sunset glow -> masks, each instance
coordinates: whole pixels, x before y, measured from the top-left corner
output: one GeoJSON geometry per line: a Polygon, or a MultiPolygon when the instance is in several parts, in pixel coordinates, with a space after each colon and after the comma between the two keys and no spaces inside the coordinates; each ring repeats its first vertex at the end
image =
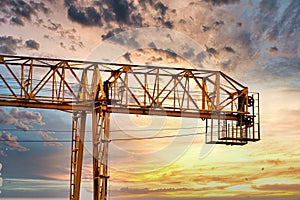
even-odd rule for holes
{"type": "MultiPolygon", "coordinates": [[[[249,88],[249,91],[260,93],[260,116],[261,140],[242,146],[236,146],[216,144],[205,144],[205,122],[201,119],[147,115],[111,114],[111,127],[109,147],[109,199],[120,200],[142,199],[147,200],[165,200],[180,199],[184,200],[209,199],[300,199],[300,67],[300,4],[298,0],[201,0],[197,1],[163,0],[101,0],[93,1],[65,0],[53,1],[5,0],[0,2],[0,55],[23,55],[27,56],[136,64],[221,71],[249,88]],[[131,138],[145,138],[140,140],[125,140],[131,138]]],[[[0,110],[0,199],[18,200],[33,199],[69,199],[70,179],[72,114],[56,110],[39,109],[2,106],[0,110]]],[[[93,161],[91,116],[88,116],[86,131],[81,191],[81,199],[93,199],[93,161]]],[[[6,83],[0,78],[0,96],[6,83]]],[[[0,65],[1,76],[5,74],[0,65]]],[[[195,90],[200,88],[193,84],[195,90]]]]}

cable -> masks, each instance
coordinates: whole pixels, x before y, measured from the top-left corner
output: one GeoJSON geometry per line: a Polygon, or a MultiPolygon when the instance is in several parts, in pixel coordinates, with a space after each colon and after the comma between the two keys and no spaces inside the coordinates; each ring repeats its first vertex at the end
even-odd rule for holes
{"type": "Polygon", "coordinates": [[[119,141],[138,140],[143,140],[158,139],[166,138],[181,137],[192,136],[204,134],[206,133],[191,133],[193,134],[188,134],[176,135],[172,135],[160,136],[148,137],[132,138],[118,138],[109,140],[109,142],[119,141]]]}
{"type": "MultiPolygon", "coordinates": [[[[131,132],[137,131],[142,132],[153,131],[162,130],[166,131],[173,130],[178,130],[182,129],[186,130],[191,129],[204,128],[202,127],[185,127],[181,128],[175,128],[157,129],[152,129],[138,130],[134,129],[120,130],[112,130],[109,132],[118,132],[133,131],[131,132]]],[[[60,133],[59,132],[71,133],[73,131],[69,130],[59,130],[41,129],[24,130],[13,128],[9,129],[9,128],[5,129],[0,129],[0,131],[15,131],[32,132],[38,132],[40,131],[60,133]]],[[[91,133],[93,131],[84,131],[87,133],[91,133]]]]}
{"type": "MultiPolygon", "coordinates": [[[[194,133],[190,134],[174,135],[158,136],[146,137],[142,137],[124,138],[119,138],[111,139],[107,141],[103,141],[103,142],[107,142],[124,141],[142,140],[158,139],[171,138],[183,137],[199,135],[205,134],[205,132],[201,133],[194,133]]],[[[5,140],[1,139],[0,142],[6,142],[4,141],[13,142],[61,142],[70,143],[73,141],[67,140],[5,140]]],[[[94,142],[90,140],[86,141],[83,142],[94,142]]]]}

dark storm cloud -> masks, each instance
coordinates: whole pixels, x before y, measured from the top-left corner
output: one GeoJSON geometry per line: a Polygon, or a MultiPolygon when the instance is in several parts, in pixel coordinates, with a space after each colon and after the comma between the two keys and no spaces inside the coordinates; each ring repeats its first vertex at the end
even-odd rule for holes
{"type": "Polygon", "coordinates": [[[17,39],[11,36],[0,36],[0,52],[7,54],[16,54],[16,49],[22,44],[22,40],[21,39],[17,39]]]}
{"type": "Polygon", "coordinates": [[[8,47],[6,46],[0,46],[0,53],[12,55],[17,53],[16,52],[8,47]]]}
{"type": "Polygon", "coordinates": [[[80,24],[88,26],[101,26],[101,18],[99,14],[95,9],[94,7],[89,7],[85,8],[82,10],[80,10],[73,5],[71,5],[68,9],[68,16],[71,20],[79,23],[80,24]]]}
{"type": "Polygon", "coordinates": [[[12,5],[11,11],[15,13],[17,16],[27,18],[25,19],[30,20],[32,15],[36,13],[35,12],[33,8],[29,4],[22,0],[18,0],[20,1],[11,1],[10,5],[12,5]]]}
{"type": "Polygon", "coordinates": [[[163,25],[167,28],[172,29],[174,26],[172,21],[165,21],[167,22],[163,22],[163,25]]]}
{"type": "Polygon", "coordinates": [[[229,46],[225,46],[224,49],[226,52],[235,53],[235,52],[233,48],[229,46]]]}
{"type": "MultiPolygon", "coordinates": [[[[168,28],[174,28],[174,23],[169,19],[168,14],[172,12],[172,9],[170,12],[167,6],[158,0],[144,1],[140,0],[138,5],[137,2],[130,0],[102,0],[94,1],[88,5],[76,0],[65,0],[65,5],[68,10],[68,15],[69,19],[80,24],[84,26],[94,26],[101,25],[108,29],[115,29],[119,27],[123,29],[148,26],[151,24],[151,26],[160,26],[168,28]],[[148,19],[144,19],[145,11],[152,13],[148,19]]],[[[104,33],[103,38],[107,38],[104,33]]]]}
{"type": "Polygon", "coordinates": [[[33,9],[36,10],[43,12],[44,14],[48,14],[50,11],[50,9],[46,7],[44,3],[42,2],[40,2],[30,1],[30,4],[33,9]]]}
{"type": "Polygon", "coordinates": [[[159,11],[162,16],[164,16],[166,13],[168,9],[167,5],[166,7],[162,2],[157,2],[154,7],[155,9],[159,11]]]}
{"type": "Polygon", "coordinates": [[[131,56],[131,54],[127,52],[128,53],[126,53],[122,56],[128,61],[131,63],[132,63],[131,56]]]}
{"type": "Polygon", "coordinates": [[[103,41],[104,40],[105,40],[109,38],[114,36],[114,32],[112,31],[110,31],[106,34],[101,36],[103,41]]]}
{"type": "Polygon", "coordinates": [[[123,31],[122,29],[115,29],[111,31],[110,31],[108,35],[102,35],[103,40],[104,39],[108,39],[112,42],[117,44],[124,45],[128,47],[131,47],[135,49],[139,49],[141,45],[139,43],[136,39],[138,37],[138,33],[134,31],[128,32],[124,32],[124,34],[115,34],[115,32],[117,33],[123,31]],[[108,37],[109,35],[113,35],[112,37],[108,37]]]}
{"type": "Polygon", "coordinates": [[[68,7],[74,4],[77,0],[64,0],[65,7],[66,6],[68,7]]]}
{"type": "Polygon", "coordinates": [[[10,21],[12,25],[15,25],[24,26],[24,23],[21,18],[17,17],[12,17],[10,21]]]}
{"type": "Polygon", "coordinates": [[[147,45],[151,48],[156,49],[157,48],[154,42],[151,42],[147,45]]]}
{"type": "Polygon", "coordinates": [[[224,25],[225,24],[224,21],[221,20],[219,21],[214,22],[214,25],[218,26],[219,25],[224,25]]]}
{"type": "Polygon", "coordinates": [[[218,54],[217,50],[215,48],[209,47],[205,45],[207,53],[209,53],[209,55],[214,55],[218,54]]]}
{"type": "Polygon", "coordinates": [[[37,50],[39,50],[40,46],[40,44],[34,40],[27,40],[25,43],[27,48],[37,50]]]}
{"type": "Polygon", "coordinates": [[[122,25],[127,25],[136,27],[141,26],[142,26],[143,22],[142,14],[138,12],[137,13],[137,8],[138,7],[134,6],[133,1],[123,0],[101,0],[103,1],[98,1],[97,5],[99,6],[100,11],[103,16],[104,20],[108,23],[115,21],[119,24],[122,25]]]}
{"type": "Polygon", "coordinates": [[[124,31],[124,30],[120,28],[115,28],[117,29],[113,29],[109,31],[108,32],[108,33],[101,36],[103,41],[104,40],[105,40],[110,38],[123,31],[124,31]]]}
{"type": "Polygon", "coordinates": [[[167,57],[167,58],[174,59],[176,61],[179,56],[172,50],[171,49],[167,49],[163,51],[166,53],[167,57]]]}
{"type": "Polygon", "coordinates": [[[154,4],[154,1],[156,0],[138,0],[140,6],[145,10],[147,7],[147,3],[151,6],[155,5],[154,4]]]}
{"type": "Polygon", "coordinates": [[[209,26],[205,26],[203,25],[202,27],[204,32],[205,32],[211,29],[210,28],[209,26]]]}
{"type": "Polygon", "coordinates": [[[238,3],[241,1],[239,0],[203,0],[206,2],[210,3],[215,6],[219,6],[238,3]]]}
{"type": "Polygon", "coordinates": [[[127,0],[106,0],[94,1],[94,5],[89,7],[83,7],[77,6],[77,1],[66,0],[64,5],[68,7],[68,17],[72,20],[83,25],[101,26],[102,24],[101,18],[107,22],[115,21],[120,24],[140,24],[142,20],[141,15],[137,15],[131,14],[135,8],[132,2],[128,2],[127,0]]]}
{"type": "Polygon", "coordinates": [[[25,21],[31,21],[34,15],[38,21],[39,17],[39,13],[48,14],[50,11],[50,9],[46,7],[44,3],[43,2],[33,1],[29,1],[17,0],[13,1],[6,0],[4,1],[2,0],[0,4],[0,14],[2,14],[11,24],[23,26],[25,21]]]}
{"type": "Polygon", "coordinates": [[[242,27],[242,22],[237,22],[236,25],[238,27],[242,27]]]}
{"type": "Polygon", "coordinates": [[[273,52],[272,53],[274,52],[278,52],[278,48],[275,46],[273,46],[269,48],[269,52],[273,52]]]}
{"type": "Polygon", "coordinates": [[[184,58],[189,59],[193,58],[195,56],[194,49],[191,48],[186,51],[184,52],[183,53],[184,58]]]}
{"type": "Polygon", "coordinates": [[[43,25],[44,27],[52,31],[57,31],[57,30],[62,28],[62,25],[60,23],[56,23],[54,22],[50,19],[48,19],[48,25],[43,25]]]}
{"type": "Polygon", "coordinates": [[[116,20],[119,22],[128,24],[130,22],[129,20],[130,14],[134,8],[132,2],[130,3],[129,4],[127,0],[110,0],[112,1],[108,1],[108,3],[112,9],[115,15],[116,20]]]}

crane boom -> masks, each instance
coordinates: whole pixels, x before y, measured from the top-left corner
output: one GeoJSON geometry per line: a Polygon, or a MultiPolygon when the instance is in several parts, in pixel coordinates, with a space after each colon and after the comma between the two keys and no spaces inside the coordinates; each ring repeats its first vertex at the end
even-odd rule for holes
{"type": "Polygon", "coordinates": [[[71,162],[70,179],[70,199],[79,199],[85,131],[86,115],[92,113],[93,145],[93,155],[94,199],[107,199],[108,163],[108,148],[110,129],[110,113],[119,113],[199,118],[206,120],[207,124],[206,142],[233,145],[242,145],[260,140],[259,107],[259,93],[249,93],[247,87],[220,71],[154,66],[137,65],[57,59],[32,57],[0,55],[0,106],[11,106],[50,109],[55,109],[73,113],[72,128],[71,162]]]}

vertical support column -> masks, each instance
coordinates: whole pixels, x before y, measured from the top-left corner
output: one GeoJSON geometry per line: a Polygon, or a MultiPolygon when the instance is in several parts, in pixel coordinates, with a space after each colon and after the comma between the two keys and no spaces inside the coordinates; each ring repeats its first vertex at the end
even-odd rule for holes
{"type": "Polygon", "coordinates": [[[110,131],[110,113],[106,113],[105,117],[105,121],[104,138],[104,145],[103,152],[104,156],[103,163],[103,180],[104,184],[103,185],[103,189],[101,197],[101,200],[107,200],[108,190],[108,180],[109,176],[108,169],[109,171],[108,164],[108,149],[109,145],[110,131]]]}
{"type": "Polygon", "coordinates": [[[100,114],[94,109],[92,113],[92,129],[93,133],[92,137],[93,143],[93,179],[94,196],[94,200],[98,200],[99,199],[98,197],[100,192],[98,188],[99,188],[100,183],[99,174],[99,168],[98,164],[99,156],[98,154],[99,150],[99,141],[98,128],[99,120],[101,120],[100,114]]]}
{"type": "Polygon", "coordinates": [[[72,128],[72,135],[71,156],[71,162],[70,183],[70,200],[78,200],[80,196],[80,185],[81,181],[82,165],[83,158],[84,140],[85,134],[86,116],[86,112],[84,111],[79,112],[81,113],[74,113],[73,115],[72,128]]]}
{"type": "Polygon", "coordinates": [[[215,101],[216,105],[216,111],[220,111],[220,72],[218,72],[220,71],[216,72],[216,81],[215,85],[216,83],[215,87],[216,101],[216,103],[215,101]]]}
{"type": "Polygon", "coordinates": [[[207,92],[206,87],[206,82],[204,78],[202,78],[202,88],[203,86],[202,93],[202,110],[205,110],[206,98],[206,90],[207,92]]]}
{"type": "Polygon", "coordinates": [[[105,109],[102,111],[94,111],[93,116],[93,155],[93,159],[94,193],[94,200],[107,200],[108,190],[108,181],[109,175],[108,170],[108,150],[109,146],[110,128],[110,113],[106,112],[105,109]]]}

